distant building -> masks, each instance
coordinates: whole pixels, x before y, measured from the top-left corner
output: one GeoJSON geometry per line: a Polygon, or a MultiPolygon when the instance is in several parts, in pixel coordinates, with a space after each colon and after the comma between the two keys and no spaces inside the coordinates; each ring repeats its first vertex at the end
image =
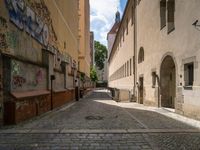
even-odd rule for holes
{"type": "Polygon", "coordinates": [[[93,67],[95,62],[94,60],[95,56],[95,52],[94,43],[94,32],[90,32],[90,52],[91,62],[90,66],[93,67]]]}
{"type": "Polygon", "coordinates": [[[118,98],[121,100],[130,100],[134,94],[134,76],[135,72],[134,67],[134,61],[135,57],[134,52],[134,43],[133,39],[134,35],[133,33],[134,29],[134,25],[133,10],[134,1],[130,0],[127,5],[122,18],[120,22],[119,19],[119,13],[116,13],[116,21],[114,25],[108,34],[108,47],[109,51],[108,64],[109,62],[108,71],[109,81],[108,83],[109,87],[118,89],[122,92],[127,94],[123,94],[118,98]]]}
{"type": "Polygon", "coordinates": [[[81,87],[83,87],[85,88],[90,86],[90,71],[92,58],[91,57],[90,39],[90,7],[89,0],[79,0],[79,19],[80,17],[79,24],[79,43],[80,41],[79,48],[79,53],[78,62],[79,70],[80,74],[84,74],[84,80],[85,81],[81,82],[81,87]]]}
{"type": "Polygon", "coordinates": [[[121,22],[120,18],[120,14],[118,10],[116,13],[115,20],[115,22],[111,29],[108,33],[107,36],[108,50],[108,56],[109,56],[113,46],[115,39],[116,35],[120,25],[120,20],[121,22]]]}
{"type": "Polygon", "coordinates": [[[115,17],[115,22],[110,31],[108,32],[107,36],[107,40],[108,54],[107,52],[108,57],[106,61],[105,60],[104,73],[104,78],[107,82],[108,80],[108,73],[109,75],[108,71],[109,73],[108,66],[108,59],[112,49],[116,36],[118,30],[120,25],[121,20],[119,11],[117,11],[115,17]]]}

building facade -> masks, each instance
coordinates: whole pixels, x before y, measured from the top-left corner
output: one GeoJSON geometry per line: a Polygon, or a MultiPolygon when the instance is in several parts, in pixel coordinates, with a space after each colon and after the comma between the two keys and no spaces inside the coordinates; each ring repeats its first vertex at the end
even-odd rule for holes
{"type": "MultiPolygon", "coordinates": [[[[197,119],[200,119],[200,105],[199,101],[200,93],[199,63],[200,57],[200,50],[199,40],[200,36],[199,27],[200,12],[197,10],[200,6],[200,1],[194,0],[189,1],[187,0],[137,0],[135,4],[135,8],[132,12],[135,26],[133,32],[133,36],[129,37],[130,43],[133,43],[132,51],[128,53],[126,50],[122,49],[117,50],[113,48],[110,56],[109,73],[110,78],[109,85],[112,87],[120,88],[125,82],[120,81],[119,73],[114,76],[113,72],[119,68],[115,60],[118,60],[118,54],[121,54],[121,60],[132,55],[134,52],[135,56],[134,64],[135,75],[136,76],[129,80],[133,82],[133,94],[137,102],[146,105],[168,108],[174,109],[177,113],[197,119]]],[[[126,9],[131,6],[129,1],[126,9]]],[[[120,44],[120,40],[118,41],[116,45],[120,44]]],[[[124,68],[126,69],[128,65],[126,64],[124,68]]],[[[120,35],[120,29],[117,34],[120,35]]]]}
{"type": "Polygon", "coordinates": [[[112,32],[108,33],[108,45],[110,53],[108,59],[109,66],[108,68],[109,84],[108,84],[110,88],[116,88],[120,90],[120,100],[128,100],[133,97],[132,96],[134,93],[134,73],[135,75],[134,68],[134,62],[135,58],[134,51],[134,21],[133,8],[134,10],[134,1],[131,0],[127,2],[127,5],[124,14],[117,30],[117,34],[116,35],[112,32]],[[113,41],[114,38],[114,43],[113,41]]]}
{"type": "Polygon", "coordinates": [[[94,42],[94,32],[90,32],[90,54],[91,62],[90,66],[93,67],[95,63],[94,57],[95,55],[94,42]]]}
{"type": "Polygon", "coordinates": [[[51,0],[24,1],[8,0],[0,0],[0,70],[0,124],[14,124],[41,114],[64,104],[69,101],[74,99],[74,79],[77,71],[78,61],[78,49],[79,45],[78,38],[78,28],[79,24],[78,11],[78,0],[69,1],[61,0],[57,1],[51,0]]]}
{"type": "Polygon", "coordinates": [[[86,88],[84,87],[89,87],[91,83],[90,81],[90,77],[91,59],[90,39],[90,7],[89,0],[79,0],[79,19],[80,17],[79,26],[79,39],[80,43],[79,48],[79,54],[78,61],[79,71],[83,76],[84,74],[84,79],[81,80],[81,87],[86,88]]]}
{"type": "Polygon", "coordinates": [[[200,58],[200,48],[199,41],[200,35],[199,28],[195,25],[195,21],[199,19],[200,13],[198,9],[200,6],[200,1],[196,0],[186,1],[188,0],[142,0],[138,2],[137,9],[137,76],[137,81],[140,88],[138,88],[138,102],[155,106],[173,108],[178,113],[198,119],[200,119],[200,104],[199,100],[200,94],[199,62],[200,58]],[[143,13],[147,11],[149,13],[143,13]]]}

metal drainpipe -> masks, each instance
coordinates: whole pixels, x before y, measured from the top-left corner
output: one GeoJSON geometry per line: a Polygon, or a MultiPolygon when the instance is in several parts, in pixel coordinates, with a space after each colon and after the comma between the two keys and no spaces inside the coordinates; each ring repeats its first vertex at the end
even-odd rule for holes
{"type": "Polygon", "coordinates": [[[53,110],[53,80],[55,80],[55,75],[51,75],[50,77],[51,83],[51,110],[53,110]]]}
{"type": "MultiPolygon", "coordinates": [[[[135,60],[134,61],[134,74],[135,72],[134,77],[134,89],[135,99],[137,97],[136,92],[136,88],[137,74],[137,0],[134,0],[134,32],[133,30],[134,34],[133,32],[134,38],[134,56],[135,60]]],[[[137,102],[137,99],[136,100],[137,102]]]]}

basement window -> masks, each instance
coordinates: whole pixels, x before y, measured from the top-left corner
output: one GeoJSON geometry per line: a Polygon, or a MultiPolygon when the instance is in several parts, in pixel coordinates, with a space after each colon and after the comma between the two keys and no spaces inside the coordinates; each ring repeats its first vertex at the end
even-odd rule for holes
{"type": "Polygon", "coordinates": [[[194,78],[194,63],[193,62],[191,63],[185,64],[184,67],[184,76],[185,86],[188,87],[192,87],[193,86],[194,78]]]}

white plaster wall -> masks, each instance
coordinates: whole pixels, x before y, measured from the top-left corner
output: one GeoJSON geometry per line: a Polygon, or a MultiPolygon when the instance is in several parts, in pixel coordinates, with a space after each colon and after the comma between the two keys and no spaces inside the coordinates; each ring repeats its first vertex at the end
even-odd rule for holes
{"type": "Polygon", "coordinates": [[[183,92],[184,102],[184,106],[185,113],[191,114],[195,114],[200,111],[200,76],[199,78],[200,71],[199,67],[200,53],[200,31],[195,28],[192,24],[195,20],[200,19],[200,10],[199,12],[200,4],[200,0],[175,0],[175,30],[168,34],[167,31],[167,26],[160,31],[160,0],[142,0],[137,8],[137,17],[138,21],[137,32],[138,36],[137,43],[137,51],[139,51],[140,47],[143,47],[145,55],[144,61],[142,64],[138,64],[138,69],[137,76],[144,74],[145,99],[147,101],[154,101],[158,100],[154,97],[154,89],[150,86],[152,86],[152,81],[151,70],[155,68],[159,76],[160,74],[160,66],[163,58],[167,53],[171,53],[174,57],[176,65],[176,86],[179,87],[181,82],[184,86],[184,68],[182,61],[187,58],[191,57],[196,56],[196,59],[194,75],[194,85],[193,90],[185,90],[182,88],[183,92]],[[183,76],[181,79],[180,75],[183,76]]]}
{"type": "MultiPolygon", "coordinates": [[[[130,3],[131,5],[129,6],[128,7],[126,15],[125,13],[125,18],[122,22],[121,28],[117,31],[120,33],[119,35],[123,33],[122,27],[124,27],[125,31],[124,36],[124,40],[123,42],[123,37],[117,36],[116,42],[114,43],[113,50],[115,51],[114,55],[110,61],[109,64],[109,77],[115,72],[123,65],[128,61],[131,59],[132,67],[132,75],[127,77],[124,77],[120,79],[111,81],[109,79],[109,87],[111,87],[121,89],[125,89],[131,91],[132,91],[134,84],[133,65],[133,58],[134,54],[133,43],[134,40],[133,37],[134,24],[132,24],[132,22],[131,17],[132,19],[131,10],[132,2],[130,3]],[[129,18],[128,29],[128,36],[126,33],[126,20],[127,16],[129,18]],[[120,44],[120,38],[121,40],[121,47],[120,44]]],[[[129,67],[130,69],[130,66],[129,67]]]]}

